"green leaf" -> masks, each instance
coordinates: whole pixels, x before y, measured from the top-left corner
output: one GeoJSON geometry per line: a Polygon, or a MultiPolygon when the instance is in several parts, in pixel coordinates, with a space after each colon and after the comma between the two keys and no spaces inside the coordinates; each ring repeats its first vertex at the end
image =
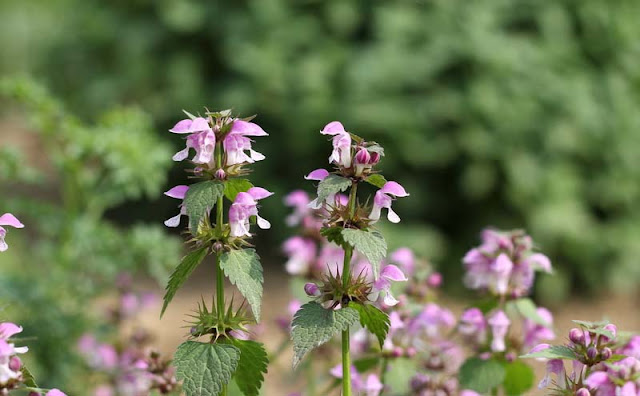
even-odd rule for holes
{"type": "Polygon", "coordinates": [[[239,192],[246,192],[254,186],[249,180],[245,179],[234,179],[236,178],[225,181],[224,186],[224,194],[226,198],[233,202],[239,192]]]}
{"type": "Polygon", "coordinates": [[[377,337],[381,348],[383,345],[390,325],[390,321],[388,315],[371,304],[361,304],[351,302],[348,306],[358,311],[359,315],[360,324],[377,337]]]}
{"type": "Polygon", "coordinates": [[[203,261],[206,256],[208,251],[207,246],[202,248],[198,249],[191,252],[183,258],[181,262],[176,268],[170,277],[167,285],[165,294],[163,299],[164,301],[160,316],[162,317],[166,309],[177,291],[188,278],[195,268],[203,261]]]}
{"type": "Polygon", "coordinates": [[[237,368],[240,358],[240,352],[236,346],[217,343],[213,344],[188,341],[181,344],[175,353],[173,363],[176,368],[176,378],[183,381],[183,390],[187,396],[216,396],[221,392],[224,386],[228,384],[237,368]]]}
{"type": "Polygon", "coordinates": [[[385,177],[383,175],[379,174],[373,174],[369,176],[364,180],[368,183],[379,188],[381,188],[385,185],[387,181],[385,177]]]}
{"type": "Polygon", "coordinates": [[[518,396],[523,394],[531,388],[534,384],[535,376],[533,369],[522,361],[517,360],[513,362],[505,364],[505,378],[503,384],[506,396],[518,396]]]}
{"type": "Polygon", "coordinates": [[[479,358],[474,357],[467,359],[461,367],[459,373],[460,388],[472,390],[482,394],[489,394],[491,390],[502,384],[505,378],[506,372],[504,365],[493,359],[484,360],[479,358]]]}
{"type": "Polygon", "coordinates": [[[331,174],[321,181],[318,185],[317,191],[318,197],[318,202],[322,202],[328,197],[333,194],[346,191],[352,184],[351,180],[337,175],[331,174]]]}
{"type": "Polygon", "coordinates": [[[20,368],[20,370],[22,374],[24,385],[28,387],[34,388],[38,388],[38,386],[33,375],[28,368],[24,365],[20,368]]]}
{"type": "Polygon", "coordinates": [[[237,340],[233,339],[232,343],[240,352],[240,358],[237,369],[234,375],[235,382],[245,396],[258,396],[262,384],[264,380],[264,376],[267,372],[268,358],[265,350],[263,344],[249,340],[237,340]]]}
{"type": "Polygon", "coordinates": [[[234,250],[225,253],[221,256],[220,265],[226,275],[232,283],[236,285],[239,290],[247,300],[258,323],[260,319],[261,304],[263,292],[263,284],[264,280],[262,267],[260,263],[259,258],[254,249],[243,249],[241,250],[234,250]]]}
{"type": "Polygon", "coordinates": [[[205,216],[209,214],[210,210],[214,207],[218,199],[223,196],[224,190],[224,184],[218,181],[203,181],[190,186],[185,196],[184,203],[189,220],[189,226],[192,233],[196,233],[201,222],[205,216]]]}
{"type": "Polygon", "coordinates": [[[294,368],[298,365],[306,353],[319,346],[329,341],[335,334],[345,330],[358,321],[358,312],[352,308],[346,307],[339,310],[330,310],[324,309],[321,305],[316,302],[309,302],[301,307],[294,316],[291,334],[294,346],[294,353],[293,364],[294,368]]]}
{"type": "Polygon", "coordinates": [[[516,300],[510,301],[508,304],[513,306],[522,316],[532,321],[537,324],[547,327],[552,325],[549,323],[538,314],[536,306],[532,300],[528,298],[521,298],[516,300]]]}
{"type": "Polygon", "coordinates": [[[332,242],[340,246],[344,246],[344,240],[342,236],[342,232],[343,228],[341,227],[325,227],[320,230],[321,235],[325,237],[327,241],[332,242]]]}
{"type": "Polygon", "coordinates": [[[371,264],[374,272],[374,277],[377,278],[379,272],[380,262],[387,256],[387,244],[382,234],[377,231],[367,231],[355,229],[343,229],[342,234],[345,241],[366,257],[371,264]]]}
{"type": "Polygon", "coordinates": [[[556,345],[540,351],[520,356],[522,358],[535,358],[558,359],[567,359],[571,360],[576,359],[576,354],[571,348],[564,346],[556,345]]]}
{"type": "Polygon", "coordinates": [[[372,369],[377,366],[380,361],[380,356],[370,356],[368,357],[364,357],[354,360],[352,363],[358,372],[363,373],[368,371],[372,369]]]}

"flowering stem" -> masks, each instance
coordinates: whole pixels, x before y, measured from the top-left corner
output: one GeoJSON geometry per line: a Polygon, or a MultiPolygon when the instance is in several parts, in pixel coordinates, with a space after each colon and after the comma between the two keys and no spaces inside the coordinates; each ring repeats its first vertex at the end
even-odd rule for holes
{"type": "MultiPolygon", "coordinates": [[[[351,396],[350,344],[349,333],[349,328],[348,328],[342,332],[342,357],[343,379],[343,389],[342,396],[351,396]]],[[[350,280],[350,264],[353,252],[353,247],[347,244],[344,248],[344,259],[342,277],[343,285],[346,289],[350,280]]],[[[347,219],[347,223],[351,221],[355,213],[357,192],[357,182],[353,182],[349,197],[348,207],[349,218],[347,219]]]]}
{"type": "MultiPolygon", "coordinates": [[[[224,275],[220,264],[222,252],[218,251],[216,254],[216,292],[218,316],[219,322],[222,323],[225,311],[224,290],[224,275]]],[[[222,196],[217,199],[216,208],[216,226],[217,234],[221,237],[224,218],[224,199],[222,196]]],[[[214,154],[216,163],[218,170],[222,167],[223,152],[221,142],[217,142],[216,145],[214,154]]],[[[220,394],[222,396],[227,396],[227,388],[225,384],[220,394]]]]}

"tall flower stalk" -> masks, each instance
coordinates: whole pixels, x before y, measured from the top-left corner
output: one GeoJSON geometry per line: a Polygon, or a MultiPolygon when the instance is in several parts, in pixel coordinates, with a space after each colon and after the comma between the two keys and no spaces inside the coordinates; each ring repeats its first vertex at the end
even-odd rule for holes
{"type": "Polygon", "coordinates": [[[250,173],[246,166],[266,157],[252,149],[252,137],[267,136],[266,132],[249,118],[243,119],[232,116],[231,110],[216,112],[206,111],[205,117],[191,115],[174,126],[169,132],[186,135],[185,148],[174,155],[174,161],[182,161],[188,158],[193,150],[195,154],[191,160],[193,167],[189,171],[198,182],[189,186],[177,186],[166,192],[167,196],[181,200],[179,213],[164,223],[170,227],[178,227],[183,215],[187,215],[190,251],[171,275],[164,298],[163,313],[177,291],[200,263],[209,255],[215,256],[215,292],[212,303],[208,306],[203,299],[192,316],[190,340],[180,345],[174,357],[177,378],[183,380],[183,389],[187,396],[200,395],[203,388],[215,395],[227,395],[227,384],[233,379],[244,395],[251,396],[258,394],[268,362],[263,345],[248,339],[250,323],[259,322],[263,287],[262,268],[258,256],[249,241],[252,235],[250,229],[253,220],[262,229],[270,228],[270,223],[258,215],[258,201],[273,195],[268,190],[255,186],[243,177],[250,173]],[[225,300],[224,285],[225,275],[240,290],[253,314],[252,319],[244,303],[237,308],[232,300],[225,300]],[[225,198],[231,203],[225,208],[225,198]],[[225,223],[225,211],[229,212],[225,223]],[[206,342],[197,341],[204,337],[206,342]]]}
{"type": "MultiPolygon", "coordinates": [[[[383,309],[398,302],[390,294],[391,281],[406,281],[404,274],[395,266],[385,266],[385,276],[381,276],[380,265],[386,256],[387,246],[384,237],[373,225],[380,219],[382,209],[387,209],[389,221],[396,222],[401,220],[390,207],[395,198],[408,196],[403,187],[395,182],[387,182],[385,178],[374,170],[384,153],[382,147],[374,142],[369,142],[346,131],[340,122],[335,121],[328,124],[320,133],[332,136],[333,150],[328,160],[334,167],[332,172],[325,169],[314,170],[304,178],[318,182],[317,198],[309,203],[309,208],[316,210],[324,217],[320,233],[329,241],[341,247],[343,258],[341,267],[330,261],[325,262],[326,271],[319,282],[305,284],[305,292],[314,300],[302,306],[294,316],[291,333],[294,345],[294,367],[298,364],[306,353],[330,340],[334,334],[341,333],[342,343],[342,394],[348,396],[352,394],[352,382],[350,346],[350,328],[358,323],[376,336],[382,348],[389,326],[389,318],[383,309]],[[359,185],[364,182],[378,187],[371,206],[361,203],[358,198],[359,185]],[[352,269],[354,252],[366,259],[367,265],[352,269]],[[382,295],[383,302],[375,304],[382,295]],[[349,189],[348,196],[342,195],[349,189]]],[[[289,267],[296,270],[296,261],[290,261],[289,267]]]]}

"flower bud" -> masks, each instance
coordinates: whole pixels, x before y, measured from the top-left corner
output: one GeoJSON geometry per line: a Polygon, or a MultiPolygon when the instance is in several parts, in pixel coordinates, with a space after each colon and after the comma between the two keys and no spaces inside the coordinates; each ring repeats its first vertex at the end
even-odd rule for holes
{"type": "Polygon", "coordinates": [[[600,353],[601,353],[601,358],[602,360],[606,360],[610,359],[613,354],[612,350],[610,348],[606,347],[602,349],[600,353]]]}
{"type": "MultiPolygon", "coordinates": [[[[617,335],[617,327],[613,324],[609,324],[604,327],[604,330],[606,330],[610,332],[613,336],[614,339],[617,335]]],[[[601,336],[601,342],[605,344],[613,341],[614,340],[606,336],[602,335],[601,336]]]]}
{"type": "Polygon", "coordinates": [[[21,361],[17,356],[12,356],[8,364],[9,369],[16,372],[20,370],[22,366],[22,362],[21,361]]]}
{"type": "Polygon", "coordinates": [[[417,350],[413,347],[408,347],[406,351],[406,355],[411,358],[415,356],[417,354],[417,350]]]}
{"type": "Polygon", "coordinates": [[[587,350],[587,358],[592,361],[595,360],[598,354],[598,350],[594,347],[589,347],[587,350]]]}
{"type": "Polygon", "coordinates": [[[223,180],[226,178],[226,174],[224,170],[222,169],[217,169],[215,173],[215,178],[218,180],[223,180]]]}
{"type": "Polygon", "coordinates": [[[369,163],[370,165],[374,165],[378,163],[379,162],[381,157],[379,153],[375,152],[371,153],[370,152],[371,159],[370,157],[369,163]]]}
{"type": "Polygon", "coordinates": [[[576,390],[575,396],[592,396],[587,388],[580,388],[577,392],[576,390]]]}
{"type": "Polygon", "coordinates": [[[439,272],[435,272],[431,274],[430,274],[427,279],[427,285],[432,288],[437,288],[441,286],[442,282],[442,276],[439,272]]]}
{"type": "Polygon", "coordinates": [[[569,333],[569,338],[571,342],[577,345],[584,345],[585,339],[584,332],[580,329],[576,328],[572,328],[569,333]]]}
{"type": "Polygon", "coordinates": [[[404,352],[402,348],[398,346],[394,347],[391,353],[391,356],[395,358],[398,358],[403,356],[404,352]]]}
{"type": "Polygon", "coordinates": [[[315,283],[306,283],[304,287],[304,290],[307,295],[311,297],[318,297],[322,294],[321,293],[318,287],[315,283]]]}
{"type": "Polygon", "coordinates": [[[361,147],[355,156],[355,163],[358,164],[368,165],[369,164],[371,160],[371,156],[367,149],[361,147]]]}

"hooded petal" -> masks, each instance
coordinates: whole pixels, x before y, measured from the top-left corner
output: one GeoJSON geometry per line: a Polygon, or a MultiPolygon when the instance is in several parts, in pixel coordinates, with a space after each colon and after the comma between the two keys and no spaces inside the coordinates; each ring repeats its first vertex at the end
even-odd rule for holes
{"type": "Polygon", "coordinates": [[[258,125],[254,123],[241,120],[234,120],[231,130],[231,133],[237,133],[246,136],[268,136],[268,134],[258,125]]]}
{"type": "Polygon", "coordinates": [[[5,340],[18,333],[22,332],[23,328],[22,327],[10,322],[3,322],[5,323],[0,323],[0,339],[4,339],[5,340]]]}
{"type": "Polygon", "coordinates": [[[407,281],[408,279],[405,275],[397,266],[393,265],[386,265],[382,270],[380,274],[381,277],[384,277],[392,281],[407,281]]]}
{"type": "Polygon", "coordinates": [[[307,180],[311,180],[320,181],[324,180],[328,175],[329,177],[329,173],[327,170],[320,168],[322,169],[317,169],[313,171],[303,178],[307,180]]]}
{"type": "Polygon", "coordinates": [[[0,226],[10,226],[16,228],[23,228],[24,226],[15,216],[10,213],[6,213],[1,216],[0,217],[0,226]]]}
{"type": "Polygon", "coordinates": [[[552,272],[552,268],[551,263],[549,259],[546,255],[539,253],[534,253],[526,259],[527,263],[535,269],[550,273],[552,272]]]}
{"type": "Polygon", "coordinates": [[[333,121],[326,125],[322,131],[321,130],[321,134],[328,135],[335,135],[340,133],[344,133],[346,132],[343,125],[339,122],[337,121],[333,121]]]}
{"type": "Polygon", "coordinates": [[[165,192],[164,194],[169,197],[183,200],[184,199],[189,188],[189,186],[185,185],[178,185],[165,192]]]}
{"type": "Polygon", "coordinates": [[[170,128],[169,132],[182,134],[191,133],[190,126],[192,125],[193,121],[190,119],[184,119],[175,124],[175,125],[171,130],[170,128]]]}
{"type": "Polygon", "coordinates": [[[250,195],[256,200],[260,200],[268,197],[274,194],[273,192],[269,192],[269,191],[263,188],[259,187],[252,187],[246,192],[250,195]]]}
{"type": "Polygon", "coordinates": [[[388,181],[382,188],[380,191],[386,194],[390,194],[395,196],[398,197],[406,197],[410,195],[406,192],[406,191],[399,183],[392,181],[388,181]]]}

